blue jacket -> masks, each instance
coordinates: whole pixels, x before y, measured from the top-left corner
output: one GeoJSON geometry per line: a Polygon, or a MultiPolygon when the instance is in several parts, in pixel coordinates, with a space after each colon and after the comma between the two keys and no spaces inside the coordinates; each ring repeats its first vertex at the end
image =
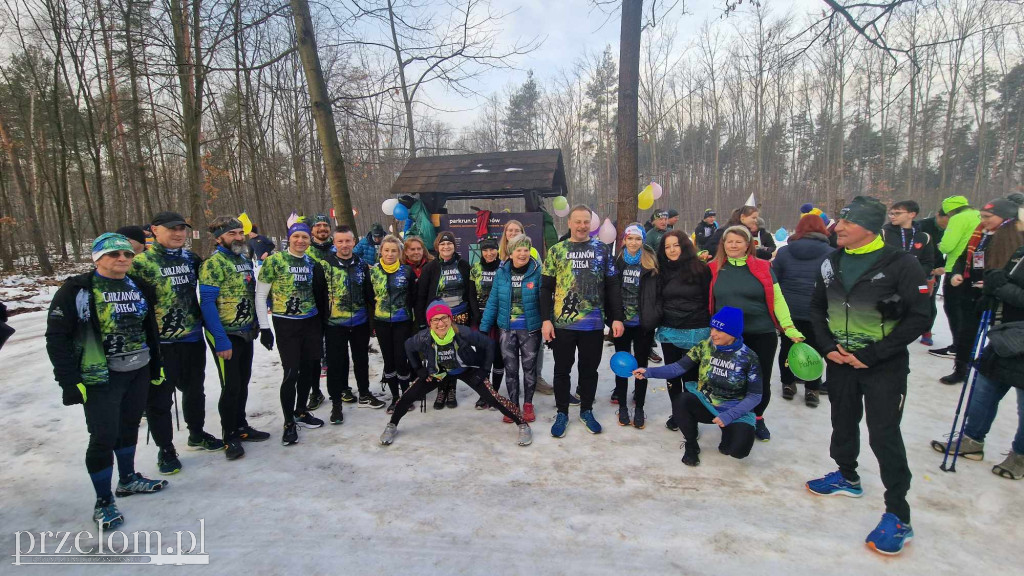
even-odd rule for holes
{"type": "MultiPolygon", "coordinates": [[[[511,258],[500,266],[495,274],[489,298],[481,320],[480,331],[486,334],[494,324],[503,329],[508,330],[511,312],[512,292],[511,272],[512,268],[511,258]]],[[[523,282],[522,290],[523,306],[528,331],[540,330],[542,323],[540,310],[541,266],[536,259],[531,258],[523,282]]]]}
{"type": "Polygon", "coordinates": [[[799,239],[791,242],[779,249],[772,263],[772,267],[789,308],[792,319],[810,321],[810,301],[814,291],[815,282],[819,274],[822,261],[834,250],[830,245],[827,237],[816,233],[810,233],[799,239]]]}
{"type": "Polygon", "coordinates": [[[379,245],[375,244],[372,239],[370,233],[367,233],[367,235],[360,239],[352,251],[360,257],[360,259],[371,267],[377,263],[378,259],[378,253],[379,245]]]}

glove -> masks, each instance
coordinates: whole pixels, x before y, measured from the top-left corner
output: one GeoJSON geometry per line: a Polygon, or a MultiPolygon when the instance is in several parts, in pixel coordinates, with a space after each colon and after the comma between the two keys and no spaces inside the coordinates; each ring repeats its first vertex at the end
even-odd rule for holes
{"type": "Polygon", "coordinates": [[[74,385],[68,385],[62,386],[62,403],[66,406],[71,406],[77,404],[82,404],[84,405],[87,399],[87,394],[85,386],[81,383],[78,383],[74,385]]]}
{"type": "Polygon", "coordinates": [[[1005,270],[998,269],[986,271],[983,278],[983,291],[987,294],[992,294],[1010,281],[1005,270]]]}
{"type": "Polygon", "coordinates": [[[161,367],[159,376],[155,379],[151,379],[151,384],[157,386],[161,385],[165,380],[165,376],[164,369],[165,368],[161,367]]]}
{"type": "Polygon", "coordinates": [[[260,343],[268,350],[272,350],[274,343],[274,337],[273,332],[269,329],[260,329],[260,343]]]}

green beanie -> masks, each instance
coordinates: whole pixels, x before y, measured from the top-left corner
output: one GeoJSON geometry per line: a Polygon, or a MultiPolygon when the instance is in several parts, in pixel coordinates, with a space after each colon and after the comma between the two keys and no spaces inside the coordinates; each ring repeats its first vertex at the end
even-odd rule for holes
{"type": "Polygon", "coordinates": [[[959,195],[956,195],[945,198],[942,202],[942,209],[944,213],[949,214],[955,209],[969,205],[969,201],[965,196],[959,195]]]}
{"type": "Polygon", "coordinates": [[[887,210],[885,205],[876,198],[869,196],[856,196],[851,203],[841,210],[838,217],[860,226],[875,234],[879,234],[886,220],[886,216],[887,210]]]}

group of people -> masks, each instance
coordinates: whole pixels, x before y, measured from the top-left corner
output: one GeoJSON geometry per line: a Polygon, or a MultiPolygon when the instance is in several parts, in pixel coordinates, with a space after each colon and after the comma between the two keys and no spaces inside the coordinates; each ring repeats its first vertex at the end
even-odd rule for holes
{"type": "MultiPolygon", "coordinates": [[[[402,418],[435,389],[434,409],[456,408],[458,380],[480,395],[475,408],[500,410],[505,422],[518,424],[517,444],[531,445],[544,344],[552,348],[556,414],[550,433],[558,439],[567,436],[570,406],[578,406],[580,423],[592,435],[603,432],[593,410],[606,331],[616,350],[632,353],[638,362],[631,396],[628,378],[617,375],[610,402],[618,405],[617,424],[644,429],[648,378],[665,378],[672,409],[664,426],[683,435],[683,464],[700,465],[697,423],[714,423],[722,429],[719,452],[740,459],[772,437],[765,420],[777,352],[784,399],[793,399],[800,382],[784,362],[791,345],[805,341],[826,357],[828,379],[804,382],[804,403],[816,408],[827,388],[832,411],[831,455],[839,469],[806,484],[814,495],[862,495],[857,468],[860,420],[866,411],[870,441],[886,490],[886,512],[866,543],[881,553],[898,554],[913,535],[907,498],[911,476],[900,430],[909,369],[908,344],[929,334],[935,309],[933,239],[914,219],[920,209],[911,200],[887,207],[875,198],[858,196],[832,221],[814,207],[804,208],[788,244],[778,249],[753,206],[741,207],[719,228],[710,209],[692,237],[671,227],[668,211],[657,211],[649,229],[638,222],[625,227],[618,252],[591,235],[591,208],[576,205],[569,213],[567,237],[539,252],[518,221],[507,222],[499,238],[481,238],[473,265],[460,256],[452,233],[440,231],[430,250],[419,237],[398,238],[375,225],[364,238],[321,215],[289,222],[285,249],[251,257],[243,224],[230,215],[216,218],[208,228],[217,248],[204,260],[184,247],[189,225],[179,213],[161,212],[152,220],[153,246],[138,252],[123,234],[103,234],[93,243],[94,270],[68,280],[55,297],[48,316],[47,346],[66,405],[84,404],[90,437],[86,463],[97,494],[94,517],[107,528],[124,521],[112,497],[159,491],[168,484],[135,472],[134,457],[140,418],[145,411],[163,475],[180,471],[170,420],[171,395],[180,390],[190,447],[241,458],[244,443],[270,437],[246,423],[246,405],[256,337],[270,351],[276,344],[281,360],[282,444],[297,444],[299,427],[314,429],[325,424],[313,412],[325,399],[318,387],[324,365],[333,424],[343,424],[345,402],[390,413],[380,444],[393,444],[402,418]],[[206,431],[203,383],[207,346],[220,374],[221,439],[206,431]],[[388,404],[371,392],[369,378],[370,339],[375,336],[383,359],[382,382],[391,390],[388,404]],[[648,367],[654,344],[660,344],[665,366],[648,367]],[[120,475],[115,493],[110,492],[115,457],[120,475]],[[350,362],[357,390],[349,387],[350,362]]],[[[981,209],[980,226],[953,260],[951,288],[968,283],[987,307],[998,305],[997,322],[1013,322],[1024,308],[1024,271],[1018,270],[1024,239],[1014,199],[997,199],[981,209]]],[[[978,393],[973,396],[961,454],[977,460],[1000,397],[1023,380],[1021,363],[985,351],[978,393]]],[[[1024,431],[1022,427],[1000,475],[1023,477],[1024,431]]],[[[968,320],[953,329],[958,352],[970,327],[968,320]]],[[[956,217],[959,200],[946,199],[942,213],[956,217]]],[[[1024,423],[1024,395],[1018,387],[1018,399],[1024,423]]]]}

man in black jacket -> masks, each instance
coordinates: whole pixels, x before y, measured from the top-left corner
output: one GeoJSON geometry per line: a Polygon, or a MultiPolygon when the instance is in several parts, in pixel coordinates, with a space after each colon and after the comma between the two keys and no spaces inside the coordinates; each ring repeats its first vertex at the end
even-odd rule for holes
{"type": "Polygon", "coordinates": [[[702,221],[698,223],[694,231],[695,246],[698,252],[706,249],[705,245],[708,239],[717,231],[719,227],[716,221],[716,212],[712,209],[705,209],[702,221]]]}
{"type": "Polygon", "coordinates": [[[819,350],[827,357],[829,394],[833,430],[830,453],[840,469],[805,485],[814,494],[860,497],[863,493],[856,465],[860,447],[860,422],[866,410],[870,445],[877,459],[885,492],[886,514],[865,542],[872,548],[884,554],[897,554],[914,535],[910,525],[910,509],[906,499],[911,477],[900,427],[906,393],[909,358],[907,346],[925,330],[929,317],[926,282],[922,269],[911,255],[885,244],[879,234],[885,220],[886,207],[874,197],[857,196],[840,214],[836,231],[840,248],[823,261],[811,303],[811,320],[819,350]]]}
{"type": "Polygon", "coordinates": [[[115,456],[119,474],[116,496],[158,492],[169,484],[165,481],[145,478],[135,470],[135,456],[139,425],[151,382],[155,387],[164,384],[155,309],[156,295],[144,282],[127,274],[135,254],[129,240],[120,234],[106,233],[96,238],[92,246],[93,270],[68,279],[54,295],[47,318],[46,346],[65,407],[82,403],[90,436],[85,461],[97,497],[93,519],[106,529],[118,526],[125,520],[114,502],[111,486],[115,456]]]}
{"type": "Polygon", "coordinates": [[[934,321],[937,316],[937,288],[941,283],[945,270],[946,259],[944,254],[938,250],[938,245],[942,239],[950,217],[940,208],[935,216],[923,219],[920,223],[920,228],[923,232],[928,233],[931,239],[934,268],[930,272],[929,286],[930,294],[931,318],[928,329],[922,336],[920,342],[927,346],[933,346],[933,341],[931,331],[934,321]]]}

